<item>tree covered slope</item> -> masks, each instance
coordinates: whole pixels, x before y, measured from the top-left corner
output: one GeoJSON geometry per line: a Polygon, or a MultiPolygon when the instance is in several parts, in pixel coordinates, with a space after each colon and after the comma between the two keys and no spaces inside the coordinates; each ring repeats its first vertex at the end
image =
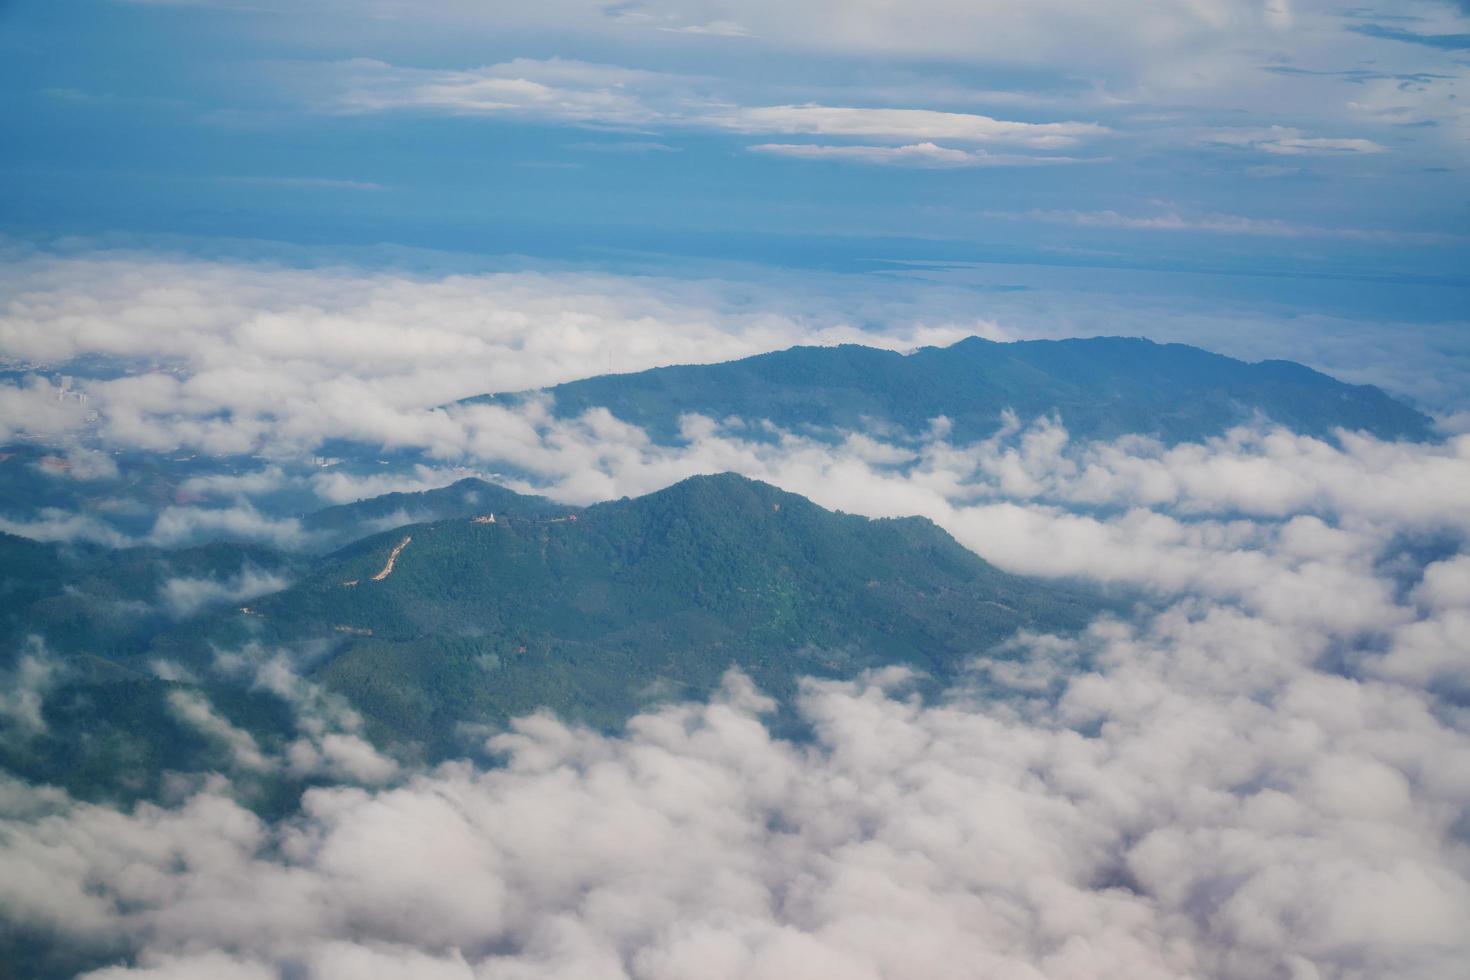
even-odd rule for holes
{"type": "Polygon", "coordinates": [[[333,638],[338,648],[316,672],[394,737],[441,741],[463,720],[496,721],[543,706],[597,725],[614,725],[656,696],[705,694],[729,666],[740,666],[777,696],[789,693],[801,675],[849,676],[867,667],[904,663],[938,677],[951,677],[964,662],[1022,629],[1071,630],[1081,626],[1098,608],[1097,600],[998,571],[923,518],[875,520],[835,513],[765,484],[728,474],[695,478],[643,498],[600,504],[561,518],[511,518],[492,524],[458,520],[407,527],[363,540],[324,561],[292,588],[252,604],[251,613],[221,624],[230,640],[291,646],[333,638]]]}
{"type": "MultiPolygon", "coordinates": [[[[1072,632],[1110,604],[1093,595],[1000,572],[923,518],[874,520],[830,511],[768,485],[729,474],[688,480],[654,494],[571,511],[537,498],[498,497],[475,486],[477,500],[512,504],[508,510],[413,524],[371,535],[326,556],[283,555],[225,542],[192,549],[69,549],[0,537],[8,568],[0,578],[0,617],[7,639],[0,675],[35,689],[37,711],[0,716],[0,768],[31,779],[64,779],[68,790],[88,798],[156,796],[173,773],[229,769],[246,741],[263,758],[283,758],[302,723],[296,708],[259,680],[254,665],[286,661],[306,684],[346,703],[365,720],[362,732],[382,749],[402,756],[444,758],[466,752],[476,733],[538,708],[607,729],[661,698],[705,696],[732,665],[747,671],[765,691],[786,700],[804,676],[849,677],[869,668],[902,663],[938,681],[952,679],[975,655],[1007,655],[1003,643],[1019,629],[1072,632]],[[241,582],[241,568],[279,576],[285,585],[268,594],[181,604],[177,582],[241,582]]],[[[295,797],[286,767],[261,765],[252,775],[267,806],[295,797]]],[[[391,515],[417,501],[400,499],[359,509],[391,515]]]]}

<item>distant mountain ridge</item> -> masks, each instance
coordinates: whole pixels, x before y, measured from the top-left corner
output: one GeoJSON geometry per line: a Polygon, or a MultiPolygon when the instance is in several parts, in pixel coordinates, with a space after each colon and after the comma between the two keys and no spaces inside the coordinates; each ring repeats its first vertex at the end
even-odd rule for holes
{"type": "Polygon", "coordinates": [[[663,367],[631,374],[598,376],[537,391],[485,395],[467,401],[514,405],[539,394],[553,395],[555,415],[569,418],[599,406],[666,443],[680,440],[679,417],[691,412],[719,419],[768,420],[783,428],[818,435],[836,430],[863,430],[887,423],[916,436],[937,416],[949,418],[952,438],[968,442],[992,436],[1008,408],[1024,419],[1057,413],[1072,435],[1103,440],[1134,433],[1156,436],[1167,443],[1200,440],[1262,416],[1302,434],[1327,437],[1337,428],[1364,431],[1385,439],[1423,439],[1431,436],[1433,420],[1372,386],[1350,385],[1294,362],[1275,360],[1249,363],[1181,344],[1159,344],[1145,339],[1113,337],[999,343],[972,336],[945,348],[925,347],[906,355],[865,346],[799,347],[718,364],[663,367]]]}

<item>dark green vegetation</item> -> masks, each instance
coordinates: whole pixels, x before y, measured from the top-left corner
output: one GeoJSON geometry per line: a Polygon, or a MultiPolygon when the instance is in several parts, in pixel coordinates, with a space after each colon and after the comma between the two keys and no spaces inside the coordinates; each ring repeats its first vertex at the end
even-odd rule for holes
{"type": "MultiPolygon", "coordinates": [[[[0,702],[11,710],[0,711],[0,768],[38,783],[60,783],[83,797],[156,797],[171,771],[197,771],[226,767],[231,753],[180,719],[169,703],[170,692],[194,690],[198,685],[160,678],[153,665],[212,609],[241,593],[280,588],[296,568],[295,559],[257,546],[220,543],[185,549],[132,548],[115,551],[93,546],[54,546],[0,533],[0,688],[0,702]],[[35,698],[40,724],[19,706],[27,696],[35,698]]],[[[211,687],[208,695],[220,713],[248,730],[273,733],[280,739],[290,732],[290,716],[278,699],[255,690],[211,687]]]]}
{"type": "MultiPolygon", "coordinates": [[[[218,669],[220,652],[259,663],[283,652],[311,685],[349,701],[366,720],[364,731],[379,747],[405,758],[441,758],[466,752],[472,733],[541,707],[607,729],[660,699],[706,695],[730,666],[740,666],[773,696],[789,698],[801,676],[849,677],[868,667],[908,663],[941,683],[1021,628],[1059,632],[1077,629],[1106,604],[1096,597],[1001,573],[922,518],[875,520],[826,511],[805,499],[739,476],[690,479],[653,495],[570,511],[545,501],[472,487],[480,501],[506,505],[493,524],[462,516],[374,534],[326,557],[290,559],[228,544],[177,552],[65,550],[6,537],[3,601],[8,675],[17,679],[38,650],[25,636],[41,635],[57,681],[44,693],[41,731],[8,718],[0,761],[14,773],[93,797],[154,796],[166,771],[230,767],[228,746],[181,719],[177,698],[202,694],[218,716],[251,735],[263,754],[277,758],[296,733],[298,708],[259,686],[253,673],[218,669]],[[207,574],[237,582],[247,562],[293,579],[290,587],[250,600],[226,600],[182,618],[163,607],[167,575],[207,574]]],[[[358,507],[391,516],[422,501],[401,499],[358,507]]],[[[263,788],[263,807],[290,797],[291,786],[263,788]]]]}
{"type": "MultiPolygon", "coordinates": [[[[1123,337],[1001,343],[970,337],[947,348],[924,348],[907,355],[859,346],[799,347],[722,364],[667,367],[634,374],[597,377],[552,387],[557,415],[571,418],[599,405],[665,442],[679,439],[679,415],[692,412],[719,419],[768,420],[785,429],[819,434],[824,430],[870,430],[885,423],[917,435],[938,415],[949,418],[957,441],[973,441],[993,435],[1008,408],[1024,420],[1057,412],[1073,436],[1104,440],[1131,433],[1150,434],[1170,443],[1202,439],[1262,416],[1302,434],[1328,436],[1338,427],[1392,439],[1428,438],[1432,420],[1373,387],[1348,385],[1296,363],[1284,361],[1243,362],[1192,347],[1123,337]]],[[[528,393],[485,396],[486,400],[515,405],[528,393]]]]}
{"type": "Polygon", "coordinates": [[[462,720],[495,722],[547,705],[578,720],[609,728],[656,697],[703,696],[732,664],[743,668],[769,693],[788,696],[800,675],[851,676],[865,667],[905,662],[939,678],[950,678],[967,659],[1009,637],[1017,628],[1074,629],[1096,611],[1095,601],[997,571],[924,518],[875,520],[825,511],[803,498],[729,474],[693,479],[644,498],[600,504],[563,519],[509,519],[492,525],[456,521],[414,526],[365,539],[322,562],[292,588],[252,604],[255,615],[238,617],[233,638],[286,646],[337,633],[341,648],[316,671],[322,682],[348,696],[388,737],[437,745],[462,720]],[[373,580],[402,542],[390,575],[373,580]]]}

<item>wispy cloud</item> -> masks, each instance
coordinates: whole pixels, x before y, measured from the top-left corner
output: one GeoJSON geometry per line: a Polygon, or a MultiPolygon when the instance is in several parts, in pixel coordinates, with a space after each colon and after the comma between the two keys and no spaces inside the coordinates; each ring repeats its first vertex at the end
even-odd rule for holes
{"type": "Polygon", "coordinates": [[[877,139],[901,145],[942,141],[975,144],[1003,144],[1050,150],[1067,149],[1110,134],[1102,124],[1081,121],[1037,122],[1005,120],[982,114],[917,108],[840,106],[811,103],[780,105],[738,105],[707,91],[710,83],[690,77],[581,62],[524,59],[467,71],[426,71],[361,60],[338,65],[330,104],[340,112],[415,110],[467,115],[514,116],[574,124],[631,129],[701,129],[743,134],[801,135],[877,139]]]}
{"type": "Polygon", "coordinates": [[[649,140],[613,140],[609,141],[588,141],[570,144],[568,148],[581,151],[600,153],[631,155],[640,155],[652,153],[668,153],[679,152],[679,148],[668,144],[649,140]]]}
{"type": "Polygon", "coordinates": [[[1369,242],[1393,242],[1423,244],[1443,244],[1459,240],[1457,236],[1437,233],[1374,229],[1327,227],[1296,223],[1274,218],[1256,218],[1237,215],[1212,213],[1187,215],[1174,210],[1152,215],[1130,215],[1111,210],[1086,211],[1072,210],[1033,210],[1024,212],[987,212],[986,217],[1008,220],[1034,221],[1083,227],[1108,228],[1141,231],[1182,232],[1291,238],[1319,238],[1369,242]]]}
{"type": "Polygon", "coordinates": [[[744,108],[709,114],[699,120],[705,124],[744,133],[768,133],[877,138],[896,140],[946,140],[973,143],[1006,143],[1041,149],[1067,149],[1087,140],[1106,135],[1110,130],[1098,124],[1077,122],[1041,123],[1006,121],[983,115],[915,109],[837,107],[811,104],[744,108]]]}
{"type": "Polygon", "coordinates": [[[989,153],[983,150],[969,150],[940,146],[931,142],[897,146],[802,144],[756,144],[746,148],[751,152],[810,160],[830,160],[927,169],[945,169],[1016,166],[1042,166],[1100,162],[1100,158],[1089,159],[1076,157],[989,153]]]}
{"type": "Polygon", "coordinates": [[[376,182],[314,177],[246,176],[229,175],[216,178],[222,182],[240,185],[309,190],[338,190],[375,192],[387,190],[386,186],[376,182]]]}
{"type": "Polygon", "coordinates": [[[749,38],[754,36],[750,31],[736,22],[728,20],[716,20],[702,24],[679,26],[666,26],[658,28],[664,32],[723,37],[749,38]]]}
{"type": "Polygon", "coordinates": [[[1201,144],[1247,148],[1277,155],[1340,155],[1377,154],[1388,152],[1388,148],[1370,139],[1353,137],[1346,138],[1309,136],[1296,129],[1278,126],[1260,128],[1221,129],[1205,133],[1198,138],[1201,144]]]}

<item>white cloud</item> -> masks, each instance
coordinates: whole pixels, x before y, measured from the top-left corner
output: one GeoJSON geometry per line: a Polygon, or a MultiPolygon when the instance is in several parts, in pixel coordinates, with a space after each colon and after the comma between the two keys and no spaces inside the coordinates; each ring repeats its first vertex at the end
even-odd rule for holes
{"type": "MultiPolygon", "coordinates": [[[[309,547],[311,539],[297,518],[274,518],[261,513],[249,503],[242,503],[234,506],[215,508],[169,505],[160,511],[148,536],[149,542],[167,547],[174,547],[220,538],[263,542],[290,549],[309,547]]],[[[188,607],[190,596],[203,598],[196,583],[183,588],[178,598],[183,604],[180,608],[188,607]]]]}
{"type": "Polygon", "coordinates": [[[1470,911],[1470,868],[1455,842],[1454,819],[1470,801],[1470,737],[1440,720],[1420,692],[1316,670],[1324,638],[1225,609],[1186,603],[1138,629],[1106,623],[1071,644],[1094,665],[1071,675],[1057,697],[981,702],[958,690],[949,705],[924,707],[906,696],[902,670],[856,682],[808,684],[801,704],[816,741],[804,748],[773,739],[760,719],[769,704],[736,675],[710,704],[675,706],[635,719],[623,737],[607,737],[534,715],[492,743],[507,759],[502,769],[447,766],[391,790],[317,789],[306,795],[303,817],[270,827],[209,788],[180,807],[123,814],[75,803],[50,818],[8,818],[0,851],[0,902],[13,922],[53,929],[76,949],[118,938],[141,953],[137,970],[98,976],[169,976],[221,969],[273,975],[292,962],[323,978],[384,969],[397,975],[499,977],[1036,976],[1253,978],[1281,971],[1361,980],[1384,975],[1449,980],[1469,953],[1461,924],[1470,911]]]}
{"type": "Polygon", "coordinates": [[[337,64],[327,97],[339,111],[362,112],[415,109],[470,115],[516,115],[575,124],[627,128],[692,128],[737,133],[853,137],[902,143],[939,141],[1011,145],[1048,150],[1068,149],[1109,134],[1108,128],[1094,122],[1031,122],[1002,120],[982,114],[899,107],[859,107],[816,104],[736,105],[709,89],[712,83],[704,79],[574,61],[522,59],[463,72],[410,69],[363,60],[337,64]]]}
{"type": "MultiPolygon", "coordinates": [[[[174,709],[229,747],[239,766],[362,784],[312,790],[297,818],[269,825],[233,801],[220,782],[176,806],[117,811],[0,784],[0,910],[7,921],[119,963],[101,976],[261,975],[584,976],[1127,977],[1387,976],[1449,980],[1469,956],[1462,924],[1470,913],[1470,867],[1458,834],[1470,797],[1470,733],[1457,693],[1469,687],[1470,575],[1463,552],[1431,562],[1419,580],[1401,578],[1401,542],[1470,540],[1470,436],[1419,446],[1344,435],[1337,444],[1253,426],[1201,444],[1168,447],[1140,439],[1075,444],[1057,421],[1000,418],[994,439],[953,445],[942,423],[917,443],[863,433],[833,445],[781,432],[756,442],[736,423],[686,418],[687,446],[660,446],[603,410],[561,421],[536,402],[517,410],[478,405],[435,414],[431,430],[446,463],[508,460],[565,499],[590,500],[647,492],[692,473],[736,469],[857,514],[926,514],[1004,568],[1147,588],[1164,608],[1132,625],[1104,620],[1080,637],[1021,637],[938,704],[920,705],[894,670],[853,684],[809,684],[801,704],[816,741],[802,747],[774,739],[761,719],[765,702],[738,676],[709,704],[668,707],[611,738],[534,715],[494,741],[507,765],[415,770],[372,749],[356,713],[267,650],[221,652],[219,670],[288,699],[298,731],[281,755],[268,755],[199,699],[181,693],[174,709]]],[[[283,405],[323,374],[409,360],[429,378],[492,336],[470,380],[494,370],[547,379],[607,354],[588,334],[636,337],[635,322],[662,343],[751,343],[800,334],[812,325],[591,287],[579,278],[538,279],[573,293],[572,302],[545,310],[514,291],[534,287],[514,277],[491,282],[513,325],[483,334],[485,282],[409,282],[375,293],[365,277],[299,279],[338,286],[309,313],[288,288],[296,273],[189,265],[197,295],[181,272],[164,295],[125,289],[105,316],[37,314],[57,297],[39,293],[9,336],[64,352],[96,343],[192,366],[249,363],[283,405]],[[407,323],[450,324],[413,345],[407,323]],[[358,319],[381,329],[351,347],[358,319]],[[538,349],[539,328],[561,329],[575,327],[538,349]]],[[[180,406],[216,412],[230,385],[188,390],[191,372],[137,390],[139,426],[180,406]]],[[[281,475],[196,486],[226,496],[278,488],[281,475]]],[[[311,431],[282,407],[255,431],[311,431]]],[[[380,489],[321,475],[325,493],[380,489]]]]}
{"type": "Polygon", "coordinates": [[[1368,242],[1394,242],[1428,244],[1443,244],[1457,241],[1456,235],[1376,229],[1325,227],[1297,223],[1275,218],[1257,218],[1227,214],[1210,214],[1184,215],[1175,210],[1152,215],[1127,215],[1116,211],[1034,210],[1027,212],[990,212],[985,216],[1005,220],[1026,220],[1095,228],[1255,236],[1278,238],[1321,238],[1368,242]]]}
{"type": "Polygon", "coordinates": [[[1064,149],[1109,133],[1106,127],[1091,123],[1030,123],[999,120],[985,115],[898,108],[857,108],[816,105],[785,105],[779,106],[740,108],[709,117],[711,124],[741,133],[834,136],[887,139],[900,142],[910,140],[945,140],[972,143],[1006,143],[1037,149],[1064,149]]]}
{"type": "Polygon", "coordinates": [[[995,154],[980,150],[963,150],[925,142],[894,147],[882,146],[807,144],[758,144],[747,147],[750,152],[812,160],[842,160],[885,165],[935,169],[963,168],[997,166],[1039,166],[1091,162],[1096,162],[1074,157],[995,154]]]}
{"type": "Polygon", "coordinates": [[[43,506],[23,519],[0,518],[0,531],[44,542],[65,542],[84,541],[115,547],[124,547],[136,543],[130,537],[91,515],[71,512],[61,508],[43,506]]]}
{"type": "Polygon", "coordinates": [[[251,772],[267,772],[275,768],[275,764],[262,753],[254,737],[248,732],[234,725],[216,712],[203,694],[195,691],[176,689],[169,692],[168,699],[171,710],[182,720],[229,749],[234,765],[251,772]]]}
{"type": "Polygon", "coordinates": [[[160,598],[172,616],[183,618],[191,616],[208,606],[230,602],[244,601],[285,588],[290,583],[279,575],[247,566],[234,576],[227,579],[178,577],[166,580],[160,588],[160,598]]]}
{"type": "MultiPolygon", "coordinates": [[[[754,303],[740,286],[577,274],[507,273],[426,278],[339,268],[296,270],[261,264],[216,263],[123,253],[96,253],[83,258],[35,256],[8,264],[0,277],[0,342],[11,356],[53,366],[88,353],[139,366],[114,380],[78,380],[94,423],[44,378],[0,387],[0,406],[13,403],[3,417],[22,434],[54,443],[83,430],[108,444],[168,451],[181,446],[210,453],[297,455],[331,435],[393,445],[453,446],[461,439],[456,427],[435,405],[488,391],[522,390],[596,373],[637,370],[664,364],[728,359],[801,343],[859,342],[894,348],[952,342],[972,331],[957,324],[901,323],[877,331],[861,330],[839,312],[797,317],[778,311],[775,295],[754,303]]],[[[159,540],[177,540],[186,514],[171,515],[159,540]]]]}
{"type": "Polygon", "coordinates": [[[47,727],[43,714],[44,697],[59,679],[63,665],[51,655],[40,638],[32,636],[28,638],[10,670],[0,670],[0,734],[7,728],[18,730],[22,736],[31,736],[45,732],[47,727]]]}
{"type": "Polygon", "coordinates": [[[667,32],[724,37],[752,37],[752,33],[736,22],[728,20],[716,20],[704,24],[673,27],[663,27],[659,29],[667,32]]]}
{"type": "Polygon", "coordinates": [[[1320,137],[1304,135],[1299,129],[1279,126],[1260,128],[1244,128],[1217,130],[1200,135],[1199,141],[1205,144],[1248,148],[1275,155],[1293,156],[1300,155],[1342,155],[1375,154],[1388,152],[1388,148],[1372,140],[1356,137],[1320,137]]]}

